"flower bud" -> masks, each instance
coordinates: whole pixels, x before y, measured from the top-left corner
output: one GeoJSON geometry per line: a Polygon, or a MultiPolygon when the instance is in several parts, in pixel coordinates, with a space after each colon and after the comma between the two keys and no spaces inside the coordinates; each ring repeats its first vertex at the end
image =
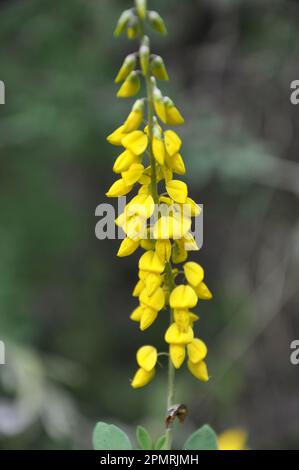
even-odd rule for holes
{"type": "Polygon", "coordinates": [[[127,9],[129,10],[125,10],[121,15],[119,19],[115,29],[114,34],[115,37],[119,37],[125,30],[129,22],[130,18],[132,18],[133,13],[131,9],[127,9]]]}
{"type": "Polygon", "coordinates": [[[149,60],[150,50],[149,43],[150,45],[149,38],[146,36],[145,36],[142,41],[141,46],[139,50],[139,54],[141,67],[143,73],[146,75],[149,67],[149,60]]]}
{"type": "Polygon", "coordinates": [[[140,88],[140,79],[139,75],[136,71],[132,71],[129,75],[119,90],[117,94],[117,97],[122,98],[128,98],[133,96],[137,94],[140,88]]]}
{"type": "Polygon", "coordinates": [[[138,37],[140,30],[138,19],[134,16],[133,15],[129,21],[127,32],[128,39],[132,40],[138,37]]]}
{"type": "Polygon", "coordinates": [[[153,93],[154,105],[157,116],[159,117],[162,122],[166,124],[166,114],[165,105],[163,100],[163,96],[159,88],[155,87],[153,91],[153,93]]]}
{"type": "Polygon", "coordinates": [[[115,83],[118,83],[126,79],[128,76],[134,69],[136,65],[137,60],[136,59],[136,55],[134,54],[129,54],[125,59],[115,79],[115,83]]]}
{"type": "Polygon", "coordinates": [[[123,132],[125,133],[129,133],[135,130],[137,130],[142,122],[143,118],[144,106],[144,99],[140,99],[135,102],[135,103],[130,113],[123,126],[123,132]]]}
{"type": "Polygon", "coordinates": [[[167,30],[164,22],[161,16],[155,11],[149,11],[148,13],[148,17],[150,25],[152,26],[153,30],[163,35],[165,35],[167,34],[167,30]]]}
{"type": "Polygon", "coordinates": [[[172,100],[168,97],[164,97],[164,101],[166,113],[166,123],[171,126],[180,125],[184,123],[184,118],[174,104],[172,100]]]}
{"type": "Polygon", "coordinates": [[[142,20],[144,20],[146,16],[147,4],[147,0],[135,0],[136,4],[136,8],[139,16],[142,20]]]}
{"type": "Polygon", "coordinates": [[[155,56],[151,63],[151,71],[155,78],[159,80],[163,80],[168,81],[169,79],[169,77],[163,60],[162,57],[158,56],[155,56]]]}

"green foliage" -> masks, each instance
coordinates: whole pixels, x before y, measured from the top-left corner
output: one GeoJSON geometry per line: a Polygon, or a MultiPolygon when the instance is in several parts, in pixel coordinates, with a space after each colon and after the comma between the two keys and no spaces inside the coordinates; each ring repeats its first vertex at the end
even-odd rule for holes
{"type": "Polygon", "coordinates": [[[151,438],[148,432],[144,427],[140,426],[138,426],[136,430],[136,435],[137,441],[139,445],[142,450],[151,450],[153,446],[153,443],[151,438]]]}
{"type": "Polygon", "coordinates": [[[218,450],[217,439],[216,435],[212,428],[208,425],[204,425],[199,429],[192,434],[187,440],[184,446],[184,450],[218,450]]]}
{"type": "Polygon", "coordinates": [[[166,435],[161,435],[157,440],[154,445],[154,450],[164,450],[166,449],[165,444],[166,446],[166,435]]]}
{"type": "Polygon", "coordinates": [[[114,425],[110,425],[106,423],[102,422],[98,422],[94,430],[93,435],[93,446],[95,450],[132,450],[132,446],[130,441],[128,437],[121,429],[114,425]]]}

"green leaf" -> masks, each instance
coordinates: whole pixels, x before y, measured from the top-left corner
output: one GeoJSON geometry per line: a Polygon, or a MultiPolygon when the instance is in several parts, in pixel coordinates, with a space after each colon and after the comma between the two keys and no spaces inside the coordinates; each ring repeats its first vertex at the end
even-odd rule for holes
{"type": "Polygon", "coordinates": [[[146,450],[151,450],[152,448],[152,440],[149,434],[145,428],[141,426],[138,426],[136,431],[136,435],[137,441],[141,449],[146,450]]]}
{"type": "Polygon", "coordinates": [[[128,437],[121,429],[114,425],[110,425],[106,423],[102,422],[98,422],[95,427],[93,434],[93,446],[95,450],[132,450],[132,446],[130,441],[128,437]]]}
{"type": "Polygon", "coordinates": [[[157,440],[154,445],[154,450],[166,450],[165,446],[166,444],[166,435],[161,435],[157,440]]]}
{"type": "Polygon", "coordinates": [[[184,450],[218,450],[217,437],[215,433],[209,425],[205,425],[199,429],[192,434],[187,440],[184,446],[184,450]]]}

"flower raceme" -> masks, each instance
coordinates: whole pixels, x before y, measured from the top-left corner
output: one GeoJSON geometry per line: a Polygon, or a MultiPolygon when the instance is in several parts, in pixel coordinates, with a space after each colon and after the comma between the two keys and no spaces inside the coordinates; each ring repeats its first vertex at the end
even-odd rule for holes
{"type": "MultiPolygon", "coordinates": [[[[200,318],[192,311],[200,301],[212,299],[212,294],[204,282],[204,270],[197,262],[187,261],[189,251],[199,250],[191,233],[192,218],[199,214],[200,208],[189,196],[187,184],[175,175],[183,176],[186,172],[186,167],[181,153],[182,141],[178,133],[169,127],[183,125],[184,119],[173,101],[162,93],[156,81],[165,81],[169,79],[163,59],[150,51],[150,39],[143,34],[147,23],[157,32],[165,34],[166,30],[163,20],[156,12],[146,10],[146,2],[136,1],[136,8],[124,12],[121,16],[114,34],[118,36],[126,31],[130,39],[140,37],[140,46],[138,51],[127,55],[114,81],[120,85],[117,95],[120,98],[132,98],[140,92],[143,78],[147,95],[136,100],[123,123],[107,137],[109,143],[121,149],[113,165],[113,172],[119,176],[107,192],[107,197],[115,198],[126,195],[134,190],[135,194],[115,223],[124,230],[126,237],[122,242],[117,253],[119,257],[129,256],[139,249],[143,251],[139,260],[138,280],[133,290],[133,296],[138,299],[138,304],[131,314],[130,319],[137,323],[142,331],[148,329],[158,318],[165,319],[165,311],[170,307],[171,321],[164,335],[171,364],[178,370],[186,360],[189,371],[194,376],[205,383],[209,378],[206,363],[207,348],[204,342],[195,336],[194,325],[200,318]],[[158,187],[165,187],[159,195],[158,187]],[[182,268],[173,266],[183,263],[182,268]]],[[[133,388],[143,387],[153,379],[159,353],[154,346],[146,345],[137,350],[137,359],[138,369],[131,383],[133,388]]]]}

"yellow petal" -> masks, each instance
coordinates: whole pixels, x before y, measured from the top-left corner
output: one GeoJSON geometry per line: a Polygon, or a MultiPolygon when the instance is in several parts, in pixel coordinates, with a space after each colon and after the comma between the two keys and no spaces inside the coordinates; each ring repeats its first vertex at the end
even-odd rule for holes
{"type": "Polygon", "coordinates": [[[112,133],[107,137],[107,141],[111,144],[117,146],[121,146],[122,144],[122,140],[126,135],[126,133],[124,131],[124,127],[123,125],[118,128],[112,133]]]}
{"type": "Polygon", "coordinates": [[[165,298],[163,290],[161,287],[158,287],[151,296],[148,295],[146,289],[144,289],[141,293],[139,297],[139,300],[141,304],[146,306],[157,311],[160,311],[164,306],[165,302],[165,298]]]}
{"type": "Polygon", "coordinates": [[[185,245],[183,241],[177,239],[173,249],[172,256],[172,261],[174,264],[178,264],[183,262],[187,260],[188,254],[186,250],[184,245],[185,245]]]}
{"type": "Polygon", "coordinates": [[[193,363],[189,360],[188,363],[188,367],[190,372],[198,379],[204,382],[206,382],[210,379],[209,378],[207,367],[204,361],[201,361],[195,364],[193,363]]]}
{"type": "Polygon", "coordinates": [[[144,240],[140,240],[140,245],[143,249],[147,251],[154,250],[155,246],[155,241],[150,239],[142,239],[144,240]]]}
{"type": "Polygon", "coordinates": [[[196,287],[197,286],[203,281],[204,277],[204,271],[202,267],[197,263],[193,262],[188,262],[184,264],[184,270],[185,276],[188,282],[192,287],[196,287]]]}
{"type": "Polygon", "coordinates": [[[144,170],[144,166],[142,164],[138,163],[133,163],[128,170],[122,173],[122,177],[125,182],[125,184],[129,186],[134,184],[138,181],[144,170]]]}
{"type": "Polygon", "coordinates": [[[142,368],[149,372],[150,371],[154,368],[157,362],[157,350],[154,346],[147,345],[140,348],[139,349],[136,356],[138,365],[142,368]]]}
{"type": "Polygon", "coordinates": [[[181,139],[180,138],[175,132],[171,130],[168,130],[164,132],[164,139],[166,147],[166,149],[169,155],[172,156],[178,153],[179,153],[182,143],[181,139]]]}
{"type": "Polygon", "coordinates": [[[169,168],[174,172],[178,174],[183,175],[186,173],[186,170],[184,162],[182,156],[178,153],[177,153],[172,156],[166,155],[166,162],[169,168]]]}
{"type": "Polygon", "coordinates": [[[143,331],[150,327],[156,319],[158,315],[158,312],[155,310],[151,308],[147,307],[145,307],[140,320],[140,327],[141,331],[143,331]]]}
{"type": "Polygon", "coordinates": [[[136,389],[144,386],[148,384],[153,378],[155,374],[155,370],[154,369],[149,372],[142,368],[141,368],[139,369],[138,369],[131,383],[131,386],[136,389]]]}
{"type": "Polygon", "coordinates": [[[133,297],[139,297],[140,294],[145,287],[145,283],[140,278],[134,288],[133,293],[132,292],[133,297]]]}
{"type": "Polygon", "coordinates": [[[194,338],[192,342],[187,346],[188,354],[189,358],[192,363],[197,363],[201,361],[206,357],[207,353],[207,347],[203,341],[197,338],[194,338]]]}
{"type": "Polygon", "coordinates": [[[199,299],[205,300],[209,300],[213,297],[211,292],[204,282],[201,282],[195,289],[195,291],[199,299]]]}
{"type": "Polygon", "coordinates": [[[143,131],[137,130],[126,135],[122,140],[122,145],[126,148],[130,150],[135,154],[137,155],[141,155],[145,150],[148,144],[148,137],[143,131]]]}
{"type": "Polygon", "coordinates": [[[246,431],[236,428],[234,429],[229,429],[225,431],[218,436],[218,449],[221,450],[246,450],[247,435],[246,431]]]}
{"type": "Polygon", "coordinates": [[[186,353],[185,350],[185,346],[183,345],[171,344],[169,348],[169,352],[171,360],[173,364],[176,369],[180,368],[182,364],[184,361],[186,353]]]}
{"type": "Polygon", "coordinates": [[[166,123],[171,126],[180,125],[181,125],[185,122],[183,117],[179,111],[175,106],[167,106],[167,104],[165,108],[166,110],[166,123]]]}
{"type": "Polygon", "coordinates": [[[194,335],[193,331],[191,327],[188,328],[186,332],[181,332],[175,322],[174,324],[173,322],[167,330],[165,334],[165,341],[170,344],[186,344],[190,343],[193,339],[194,335]]]}
{"type": "Polygon", "coordinates": [[[176,202],[181,203],[185,203],[188,195],[188,190],[187,185],[183,181],[177,180],[172,180],[168,182],[167,181],[166,188],[167,192],[170,197],[176,202]]]}
{"type": "Polygon", "coordinates": [[[130,73],[134,70],[136,63],[136,58],[135,54],[131,54],[126,57],[115,79],[115,83],[119,83],[127,78],[130,73]]]}
{"type": "Polygon", "coordinates": [[[175,309],[174,310],[174,319],[180,331],[184,332],[188,331],[189,326],[191,326],[190,319],[190,315],[188,311],[189,310],[175,309]]]}
{"type": "Polygon", "coordinates": [[[117,94],[117,97],[122,98],[128,98],[133,96],[138,93],[138,92],[140,88],[140,78],[138,74],[134,71],[129,74],[129,75],[124,82],[120,88],[117,94]]]}
{"type": "Polygon", "coordinates": [[[126,185],[124,180],[122,179],[118,179],[120,180],[115,181],[109,189],[107,193],[106,194],[107,197],[117,197],[122,196],[127,194],[131,191],[132,187],[133,186],[128,186],[126,185]]]}
{"type": "Polygon", "coordinates": [[[152,148],[153,154],[157,162],[161,165],[165,164],[164,163],[165,157],[165,145],[162,139],[160,139],[154,136],[153,139],[152,148]]]}
{"type": "Polygon", "coordinates": [[[155,247],[155,250],[159,258],[161,259],[162,263],[168,262],[170,260],[171,252],[171,243],[168,239],[166,240],[157,240],[155,247]]]}
{"type": "Polygon", "coordinates": [[[139,163],[140,159],[140,157],[135,155],[130,150],[126,150],[120,154],[116,160],[113,167],[113,171],[116,173],[121,173],[129,169],[131,165],[135,163],[139,163]]]}
{"type": "Polygon", "coordinates": [[[201,209],[195,201],[189,197],[187,197],[187,199],[185,203],[185,206],[187,203],[190,207],[190,215],[193,216],[197,216],[201,213],[201,209]]]}
{"type": "Polygon", "coordinates": [[[122,242],[119,248],[117,255],[119,257],[124,257],[129,256],[135,252],[138,249],[139,245],[139,241],[137,240],[131,240],[131,239],[127,237],[122,242]]]}
{"type": "Polygon", "coordinates": [[[153,251],[148,251],[142,255],[139,261],[139,269],[145,271],[147,271],[160,274],[164,271],[164,264],[160,259],[157,254],[153,251]]]}
{"type": "Polygon", "coordinates": [[[155,208],[155,204],[152,196],[147,194],[139,194],[133,198],[127,206],[127,212],[129,216],[136,214],[142,217],[147,218],[151,217],[153,213],[155,208]]]}
{"type": "Polygon", "coordinates": [[[152,296],[153,294],[156,290],[160,286],[162,282],[162,278],[159,274],[153,273],[149,273],[145,281],[145,286],[146,292],[148,296],[152,296]]]}
{"type": "Polygon", "coordinates": [[[186,309],[193,308],[197,303],[197,296],[193,289],[190,286],[186,285],[178,285],[172,292],[170,296],[170,304],[171,308],[176,309],[186,309]]]}
{"type": "Polygon", "coordinates": [[[134,309],[130,316],[131,321],[140,322],[142,315],[144,312],[144,307],[140,306],[138,306],[138,307],[134,309]]]}

